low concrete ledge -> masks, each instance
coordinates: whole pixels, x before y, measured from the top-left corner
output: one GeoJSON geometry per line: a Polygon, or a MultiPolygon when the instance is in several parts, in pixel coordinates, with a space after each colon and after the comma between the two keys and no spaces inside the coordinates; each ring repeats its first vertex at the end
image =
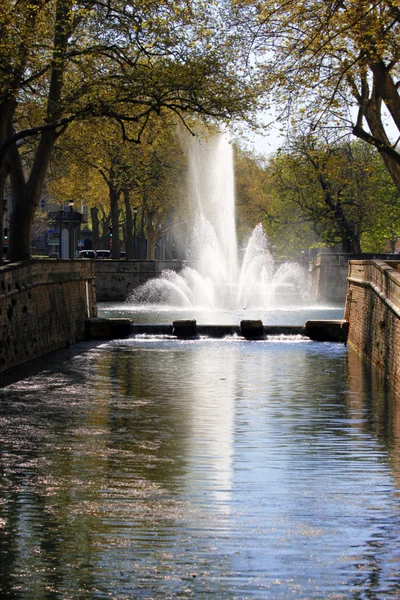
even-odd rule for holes
{"type": "MultiPolygon", "coordinates": [[[[131,331],[133,335],[177,335],[178,331],[173,325],[161,324],[133,324],[131,331]]],[[[232,325],[196,325],[196,333],[193,335],[202,335],[215,338],[222,338],[226,336],[240,333],[240,327],[232,325]]]]}
{"type": "Polygon", "coordinates": [[[129,337],[132,333],[132,323],[131,319],[125,318],[91,318],[86,320],[85,324],[86,330],[86,337],[90,340],[113,339],[124,338],[129,337]]]}
{"type": "Polygon", "coordinates": [[[306,331],[305,326],[280,326],[276,325],[272,326],[264,326],[264,336],[268,337],[269,336],[275,336],[279,335],[290,336],[306,336],[306,331]]]}
{"type": "Polygon", "coordinates": [[[345,320],[321,320],[319,321],[306,321],[305,326],[305,335],[314,341],[327,342],[341,342],[346,343],[349,329],[349,323],[345,320]]]}
{"type": "Polygon", "coordinates": [[[134,335],[172,335],[173,329],[173,325],[163,324],[136,324],[134,323],[131,328],[131,333],[134,335]]]}
{"type": "Polygon", "coordinates": [[[203,335],[208,337],[217,338],[221,338],[232,335],[240,333],[240,327],[233,325],[198,325],[198,331],[199,335],[203,335]]]}

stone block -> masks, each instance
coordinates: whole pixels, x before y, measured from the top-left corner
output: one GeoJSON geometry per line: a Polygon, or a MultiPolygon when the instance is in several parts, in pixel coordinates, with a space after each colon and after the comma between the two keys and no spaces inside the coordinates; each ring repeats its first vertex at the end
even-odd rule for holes
{"type": "Polygon", "coordinates": [[[263,324],[261,320],[242,320],[240,323],[240,334],[247,339],[264,339],[264,329],[263,324]]]}
{"type": "Polygon", "coordinates": [[[305,322],[305,335],[314,341],[327,342],[341,342],[346,343],[349,329],[349,323],[345,320],[310,320],[305,322]]]}
{"type": "Polygon", "coordinates": [[[197,329],[197,324],[196,320],[178,320],[173,322],[173,326],[172,333],[178,337],[184,339],[197,337],[198,334],[197,329]]]}
{"type": "Polygon", "coordinates": [[[86,320],[86,332],[87,338],[91,340],[106,339],[112,339],[125,338],[130,336],[132,332],[132,321],[127,318],[92,318],[86,320]]]}

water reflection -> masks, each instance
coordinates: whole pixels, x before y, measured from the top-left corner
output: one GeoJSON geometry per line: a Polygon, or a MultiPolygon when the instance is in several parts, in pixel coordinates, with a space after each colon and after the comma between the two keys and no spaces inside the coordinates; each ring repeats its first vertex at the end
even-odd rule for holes
{"type": "Polygon", "coordinates": [[[399,409],[395,397],[370,375],[356,355],[341,345],[312,343],[298,338],[246,343],[238,339],[182,341],[144,337],[107,344],[84,344],[59,353],[4,382],[0,394],[0,592],[8,598],[119,598],[397,598],[400,578],[399,409]]]}

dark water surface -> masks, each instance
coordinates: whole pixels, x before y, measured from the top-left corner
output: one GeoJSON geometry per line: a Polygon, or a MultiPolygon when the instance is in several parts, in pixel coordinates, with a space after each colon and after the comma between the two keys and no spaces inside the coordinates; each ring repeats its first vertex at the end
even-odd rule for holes
{"type": "Polygon", "coordinates": [[[20,599],[174,598],[219,599],[379,599],[400,597],[400,403],[379,382],[373,381],[356,355],[342,345],[312,343],[299,338],[249,342],[233,339],[184,341],[146,337],[104,344],[81,344],[45,359],[5,380],[0,391],[0,597],[20,599]]]}

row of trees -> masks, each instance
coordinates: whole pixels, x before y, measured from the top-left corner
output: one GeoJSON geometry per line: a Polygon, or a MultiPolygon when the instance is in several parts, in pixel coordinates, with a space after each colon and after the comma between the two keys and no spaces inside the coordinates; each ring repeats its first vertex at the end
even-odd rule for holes
{"type": "MultiPolygon", "coordinates": [[[[118,125],[120,139],[128,144],[139,143],[153,117],[170,113],[188,127],[187,115],[199,115],[206,119],[248,118],[255,106],[257,83],[249,76],[247,66],[247,50],[241,46],[240,28],[230,28],[224,17],[224,3],[200,3],[190,0],[169,0],[159,3],[148,0],[135,1],[107,0],[3,0],[0,13],[0,190],[2,197],[8,177],[11,182],[13,209],[11,220],[9,258],[14,261],[29,258],[31,227],[48,173],[49,165],[56,147],[73,125],[96,122],[100,130],[106,120],[118,125]]],[[[112,223],[117,218],[112,208],[112,223]]]]}
{"type": "MultiPolygon", "coordinates": [[[[132,228],[132,207],[140,205],[152,249],[162,222],[173,212],[175,199],[180,195],[184,160],[177,138],[177,124],[193,132],[200,117],[207,122],[242,120],[252,123],[252,114],[269,100],[276,104],[282,125],[287,128],[290,144],[267,165],[246,157],[240,163],[249,170],[239,183],[244,198],[250,189],[246,182],[251,172],[262,184],[252,185],[251,200],[243,214],[256,212],[258,204],[273,237],[295,225],[298,237],[332,243],[340,240],[345,250],[360,250],[360,244],[372,244],[372,221],[390,236],[395,236],[400,175],[400,163],[396,135],[400,135],[400,100],[398,78],[400,8],[397,0],[323,0],[286,1],[222,0],[204,3],[187,0],[144,1],[98,0],[3,0],[0,21],[0,194],[10,179],[13,201],[9,255],[12,261],[28,258],[33,219],[51,167],[49,190],[58,197],[86,198],[93,205],[93,227],[102,211],[100,196],[109,200],[110,211],[104,211],[103,225],[109,224],[116,233],[123,220],[129,245],[132,228]],[[359,145],[349,144],[349,132],[361,140],[359,145]],[[392,138],[385,126],[385,117],[390,118],[392,138]]],[[[113,252],[119,253],[117,237],[113,252]]]]}
{"type": "MultiPolygon", "coordinates": [[[[400,212],[399,193],[381,159],[372,147],[359,141],[334,143],[306,136],[270,158],[260,158],[236,146],[235,158],[239,230],[243,242],[253,226],[262,220],[274,246],[281,255],[297,254],[310,246],[340,246],[344,253],[358,253],[362,251],[395,251],[395,245],[400,229],[400,212]]],[[[138,208],[139,222],[135,231],[148,240],[148,258],[154,258],[156,239],[163,231],[175,229],[181,234],[188,217],[189,208],[185,202],[187,168],[185,147],[186,135],[180,134],[174,122],[157,120],[143,134],[143,144],[133,146],[124,142],[115,124],[106,120],[93,124],[80,124],[70,128],[56,152],[50,171],[49,190],[60,200],[84,197],[91,207],[94,240],[107,239],[109,227],[113,230],[112,255],[118,259],[120,251],[120,233],[125,241],[128,258],[136,256],[132,247],[133,231],[133,207],[138,208]]]]}
{"type": "Polygon", "coordinates": [[[293,147],[279,152],[268,160],[251,157],[243,153],[239,153],[237,171],[239,209],[242,223],[263,221],[271,242],[276,248],[280,255],[297,255],[305,248],[323,246],[339,246],[342,252],[349,253],[395,251],[395,245],[400,232],[400,212],[399,193],[381,159],[374,149],[361,142],[344,141],[334,144],[312,140],[309,136],[304,139],[298,139],[293,147]]]}
{"type": "Polygon", "coordinates": [[[95,122],[78,123],[70,127],[60,144],[56,147],[48,178],[47,189],[52,197],[64,202],[70,198],[83,199],[90,209],[94,248],[104,247],[102,240],[108,239],[109,228],[113,230],[112,256],[119,259],[121,238],[125,239],[125,248],[128,258],[136,258],[133,235],[139,233],[141,239],[147,238],[147,258],[154,258],[155,247],[158,236],[182,217],[181,199],[185,197],[184,186],[186,169],[183,145],[179,139],[179,129],[174,121],[166,117],[151,120],[143,133],[141,145],[130,143],[124,140],[118,124],[107,119],[99,119],[95,122]]]}

